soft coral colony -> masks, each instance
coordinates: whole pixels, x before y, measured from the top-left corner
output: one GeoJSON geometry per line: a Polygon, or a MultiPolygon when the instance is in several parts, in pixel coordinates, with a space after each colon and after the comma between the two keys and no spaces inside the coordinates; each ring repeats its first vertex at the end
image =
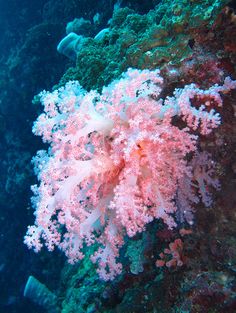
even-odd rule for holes
{"type": "Polygon", "coordinates": [[[186,85],[183,89],[177,89],[163,100],[161,94],[165,85],[159,71],[129,69],[122,77],[103,89],[100,94],[94,91],[86,92],[77,81],[68,82],[65,86],[51,93],[43,91],[40,95],[45,112],[39,116],[33,127],[34,133],[43,137],[44,142],[51,144],[48,151],[39,151],[34,160],[35,168],[40,184],[31,187],[34,193],[33,202],[36,218],[35,225],[28,228],[25,243],[37,252],[41,249],[44,243],[50,251],[56,246],[63,250],[72,264],[84,257],[83,251],[85,246],[97,243],[99,247],[91,257],[93,262],[98,264],[98,273],[103,280],[113,279],[122,269],[122,265],[119,261],[119,251],[124,243],[125,236],[132,237],[139,232],[145,231],[145,226],[153,220],[161,220],[171,229],[175,228],[180,220],[193,224],[194,205],[200,201],[207,206],[212,202],[207,186],[219,187],[218,181],[214,178],[213,163],[208,153],[198,151],[198,134],[207,135],[220,124],[220,115],[213,109],[223,105],[222,94],[236,88],[236,82],[227,77],[222,86],[215,85],[206,90],[199,89],[195,84],[186,85]]]}

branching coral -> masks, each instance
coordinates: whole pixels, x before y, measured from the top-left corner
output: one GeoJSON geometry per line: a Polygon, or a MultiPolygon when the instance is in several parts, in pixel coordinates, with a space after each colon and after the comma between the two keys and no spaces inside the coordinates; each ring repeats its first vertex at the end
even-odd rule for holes
{"type": "Polygon", "coordinates": [[[198,132],[205,136],[220,124],[220,116],[212,108],[222,105],[221,93],[236,87],[236,82],[226,78],[223,86],[216,85],[207,90],[200,90],[195,84],[188,85],[181,89],[176,89],[173,95],[163,100],[160,96],[164,84],[158,70],[153,71],[129,69],[122,77],[103,89],[101,95],[94,91],[86,93],[76,81],[67,83],[64,87],[51,93],[43,91],[40,96],[46,112],[40,115],[33,128],[34,134],[42,136],[44,141],[50,144],[48,152],[40,150],[34,160],[35,167],[40,184],[32,187],[35,194],[33,198],[36,218],[35,226],[30,226],[24,242],[37,252],[41,249],[44,242],[50,251],[56,246],[63,250],[72,264],[83,257],[83,247],[98,242],[99,248],[91,258],[93,262],[98,262],[98,274],[103,280],[113,279],[122,269],[121,263],[117,263],[120,248],[124,243],[124,236],[132,237],[139,232],[144,231],[147,224],[156,219],[160,219],[171,229],[176,226],[175,216],[181,215],[182,219],[192,224],[193,204],[201,200],[208,206],[211,196],[206,190],[206,184],[217,186],[216,180],[212,178],[211,164],[206,156],[202,157],[197,151],[198,132]],[[175,116],[182,120],[181,127],[172,121],[175,116]]]}

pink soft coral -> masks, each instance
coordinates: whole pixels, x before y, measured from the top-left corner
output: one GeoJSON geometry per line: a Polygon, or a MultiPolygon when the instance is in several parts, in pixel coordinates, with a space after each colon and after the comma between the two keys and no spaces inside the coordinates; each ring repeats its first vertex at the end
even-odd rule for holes
{"type": "MultiPolygon", "coordinates": [[[[36,135],[41,135],[44,141],[50,144],[49,152],[39,151],[33,162],[41,185],[31,187],[35,194],[33,201],[36,218],[35,226],[30,226],[24,242],[36,251],[40,251],[43,241],[50,251],[57,245],[65,252],[71,263],[83,258],[83,247],[98,242],[100,247],[91,258],[93,262],[98,262],[100,277],[106,280],[111,279],[121,272],[122,266],[117,261],[119,249],[123,244],[125,234],[131,237],[145,229],[145,225],[155,219],[162,219],[171,229],[177,225],[174,217],[177,210],[182,210],[182,218],[192,223],[192,204],[199,200],[198,194],[193,194],[192,184],[195,180],[194,191],[198,181],[194,176],[196,172],[190,160],[196,150],[197,136],[190,133],[191,129],[207,134],[220,124],[220,115],[213,110],[207,110],[207,106],[221,106],[222,102],[219,92],[225,92],[236,87],[236,83],[227,78],[223,86],[214,86],[204,92],[193,84],[176,90],[173,97],[167,97],[165,101],[160,98],[163,82],[158,70],[153,71],[129,69],[120,80],[114,81],[99,94],[94,91],[86,93],[77,82],[70,82],[64,87],[51,93],[42,92],[40,96],[45,110],[34,124],[33,130],[36,135]],[[179,116],[186,124],[186,128],[179,128],[172,123],[173,116],[179,116]],[[203,104],[199,107],[193,106],[194,98],[203,104]],[[190,213],[185,214],[190,207],[190,213]]],[[[209,175],[207,183],[215,185],[215,181],[209,175]]],[[[203,193],[203,187],[197,186],[203,193]]]]}

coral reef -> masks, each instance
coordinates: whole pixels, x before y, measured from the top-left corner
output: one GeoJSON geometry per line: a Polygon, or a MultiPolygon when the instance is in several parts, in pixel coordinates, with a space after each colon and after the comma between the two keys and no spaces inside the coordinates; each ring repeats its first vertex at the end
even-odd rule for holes
{"type": "MultiPolygon", "coordinates": [[[[184,154],[184,159],[195,176],[200,172],[208,170],[214,186],[204,183],[202,191],[197,180],[191,182],[192,201],[186,212],[179,210],[178,191],[172,199],[176,206],[171,215],[177,225],[171,229],[161,218],[154,218],[152,222],[133,225],[130,231],[124,220],[119,222],[124,224],[122,234],[123,244],[117,250],[118,264],[122,261],[123,271],[110,282],[100,281],[95,269],[100,263],[93,264],[90,258],[102,245],[103,238],[99,231],[96,235],[95,245],[89,246],[84,242],[82,251],[84,258],[77,264],[69,265],[59,250],[49,254],[44,249],[36,256],[23,246],[22,238],[27,225],[32,223],[33,212],[29,205],[30,192],[29,185],[36,183],[29,160],[37,150],[49,148],[31,135],[31,124],[41,112],[38,96],[30,106],[31,98],[42,89],[65,90],[67,81],[78,80],[85,95],[91,90],[98,90],[95,102],[101,97],[103,86],[107,86],[130,67],[152,71],[159,69],[164,82],[159,97],[166,101],[168,96],[176,99],[176,89],[184,91],[186,85],[195,84],[195,89],[207,91],[216,84],[222,86],[227,75],[236,80],[235,15],[235,1],[219,0],[119,0],[101,0],[94,5],[94,0],[55,0],[21,1],[12,0],[1,3],[1,53],[0,68],[1,96],[0,111],[1,163],[0,175],[1,245],[0,265],[1,277],[0,312],[46,312],[23,298],[23,288],[29,276],[33,275],[56,295],[62,313],[95,312],[107,313],[120,312],[159,312],[164,313],[189,312],[198,313],[227,312],[232,313],[236,312],[235,295],[236,286],[235,275],[236,254],[235,249],[235,186],[236,165],[235,158],[236,132],[236,92],[220,93],[223,100],[223,106],[217,107],[211,102],[206,108],[207,114],[215,108],[221,118],[221,124],[208,134],[200,134],[199,129],[187,131],[186,135],[197,136],[196,150],[203,152],[201,164],[206,162],[209,167],[194,166],[194,152],[184,154]],[[70,60],[56,51],[57,44],[72,31],[83,38],[83,44],[76,51],[74,60],[70,60]],[[143,230],[129,237],[135,227],[143,230]],[[207,203],[194,202],[203,197],[207,203]],[[214,189],[220,181],[221,189],[214,189]]],[[[178,114],[171,117],[171,126],[182,134],[186,123],[178,114]]],[[[198,111],[202,102],[194,97],[189,101],[198,111]]],[[[61,236],[65,235],[65,225],[61,216],[59,231],[61,236]]],[[[96,141],[95,133],[91,133],[90,140],[96,141]]],[[[58,210],[51,220],[56,223],[58,210]]],[[[182,186],[182,190],[189,194],[190,190],[182,186]]],[[[114,140],[108,142],[108,146],[114,145],[114,140]]],[[[105,190],[100,188],[99,195],[105,190]]],[[[60,129],[54,128],[55,133],[60,129]]]]}
{"type": "Polygon", "coordinates": [[[115,10],[109,26],[109,31],[104,37],[102,41],[98,42],[93,38],[87,38],[86,42],[77,53],[77,59],[76,66],[69,69],[62,78],[61,83],[62,84],[69,80],[79,80],[82,86],[88,89],[98,89],[109,83],[116,78],[130,66],[141,69],[152,69],[159,68],[168,63],[179,66],[183,60],[193,54],[191,43],[200,30],[206,30],[210,28],[223,7],[228,1],[205,0],[197,1],[179,1],[163,0],[158,3],[154,9],[145,14],[138,14],[130,8],[120,8],[115,10]]]}
{"type": "MultiPolygon", "coordinates": [[[[169,313],[174,312],[219,312],[235,312],[236,307],[235,298],[235,266],[236,262],[235,245],[235,175],[236,171],[235,160],[236,129],[235,124],[235,107],[236,95],[233,91],[230,96],[224,97],[224,107],[219,109],[223,124],[213,133],[206,137],[200,136],[199,146],[213,155],[216,162],[215,172],[221,183],[221,190],[214,194],[215,202],[205,209],[198,205],[195,214],[195,224],[192,231],[181,229],[177,232],[168,230],[164,225],[159,225],[157,230],[152,223],[147,228],[146,232],[148,236],[144,239],[141,235],[135,237],[133,243],[143,243],[145,260],[137,257],[132,262],[132,257],[126,254],[127,259],[124,267],[127,271],[111,284],[101,285],[101,290],[97,290],[94,294],[93,308],[89,308],[90,300],[81,307],[79,303],[80,287],[86,295],[87,279],[86,275],[80,280],[76,290],[70,280],[66,286],[70,296],[64,294],[63,312],[75,312],[81,308],[86,312],[157,312],[169,313]],[[175,251],[169,243],[179,243],[181,237],[181,245],[176,245],[178,253],[174,256],[182,260],[181,267],[172,266],[167,268],[163,264],[171,260],[171,254],[175,251]],[[158,269],[153,266],[154,261],[160,260],[159,251],[169,252],[162,256],[164,261],[158,269]],[[129,262],[136,265],[137,276],[129,272],[129,262]],[[143,268],[145,272],[139,272],[138,268],[143,268]]],[[[233,40],[235,31],[235,8],[232,2],[217,2],[218,7],[211,8],[209,3],[201,1],[192,1],[185,5],[195,6],[199,9],[195,11],[199,19],[191,18],[192,26],[182,24],[179,34],[177,24],[173,30],[171,22],[166,21],[164,26],[160,31],[160,35],[164,44],[153,49],[159,49],[159,54],[151,61],[145,55],[153,46],[146,51],[133,50],[137,55],[133,54],[127,62],[140,68],[144,67],[155,68],[157,64],[161,67],[161,73],[169,87],[162,92],[162,97],[172,93],[174,89],[195,82],[201,87],[206,89],[217,83],[222,83],[224,75],[230,75],[236,79],[235,66],[235,52],[233,40]],[[211,17],[203,14],[203,7],[208,8],[205,12],[213,12],[211,17]],[[181,45],[170,36],[177,37],[181,45]],[[161,59],[160,50],[166,59],[161,59]],[[165,34],[165,26],[169,30],[165,34]],[[168,51],[175,52],[168,55],[168,51]],[[180,53],[179,58],[176,52],[180,53]]],[[[103,84],[111,81],[114,77],[118,77],[125,68],[126,57],[130,47],[139,41],[143,36],[135,37],[131,27],[128,33],[124,32],[120,35],[120,25],[127,27],[128,21],[136,13],[126,9],[120,9],[114,13],[110,26],[110,34],[106,34],[107,39],[116,28],[118,34],[115,38],[116,48],[120,46],[120,36],[129,36],[130,44],[124,46],[121,60],[116,59],[116,54],[112,48],[113,43],[110,39],[106,41],[106,49],[102,49],[102,44],[95,43],[94,39],[88,39],[87,51],[79,51],[76,67],[69,69],[60,82],[64,82],[72,78],[81,78],[81,83],[89,89],[100,88],[103,84]],[[97,76],[83,78],[78,69],[83,70],[83,66],[93,69],[97,76]],[[106,64],[106,58],[110,56],[110,48],[112,52],[109,65],[106,64]],[[87,53],[89,62],[84,61],[87,53]],[[124,67],[118,68],[121,63],[124,67]],[[108,74],[104,75],[107,69],[108,74]],[[89,49],[89,45],[94,48],[89,49]]],[[[175,7],[174,1],[166,10],[161,11],[162,2],[159,7],[145,15],[140,16],[140,25],[135,29],[139,32],[149,31],[150,27],[141,29],[149,15],[154,16],[158,9],[165,18],[171,20],[173,15],[167,13],[169,9],[175,7]]],[[[176,15],[175,21],[181,18],[176,5],[176,15]]],[[[81,264],[82,268],[90,265],[84,263],[84,259],[81,264]]],[[[76,272],[72,277],[76,277],[80,271],[81,267],[76,272]]],[[[127,242],[126,252],[132,244],[127,242]]],[[[179,10],[190,14],[180,6],[179,10]]],[[[150,36],[146,43],[151,45],[150,36]]],[[[159,27],[160,20],[156,22],[159,27]]]]}

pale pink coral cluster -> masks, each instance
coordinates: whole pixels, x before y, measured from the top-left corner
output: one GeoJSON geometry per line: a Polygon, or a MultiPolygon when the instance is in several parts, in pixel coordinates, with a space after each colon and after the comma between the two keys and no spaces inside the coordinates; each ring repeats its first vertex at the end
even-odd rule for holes
{"type": "Polygon", "coordinates": [[[203,180],[194,176],[199,166],[200,154],[196,153],[198,136],[190,132],[193,130],[205,135],[220,124],[220,115],[208,107],[222,106],[221,92],[227,92],[236,86],[236,82],[227,78],[223,86],[214,86],[207,90],[202,90],[193,84],[175,90],[174,94],[164,100],[160,97],[164,83],[158,71],[129,69],[120,79],[103,88],[102,93],[84,91],[77,81],[70,82],[64,87],[51,93],[43,91],[40,95],[45,112],[39,116],[33,127],[34,134],[42,136],[44,141],[50,144],[48,152],[40,150],[34,160],[35,168],[40,184],[32,187],[34,194],[33,200],[36,218],[35,225],[28,228],[25,243],[37,252],[41,249],[44,242],[50,252],[56,246],[63,250],[72,264],[83,257],[86,246],[97,242],[100,246],[91,259],[98,264],[98,273],[103,280],[113,279],[122,269],[122,265],[118,261],[120,247],[124,244],[125,234],[130,237],[145,230],[145,226],[155,219],[161,219],[170,229],[176,226],[175,216],[179,215],[188,222],[192,223],[193,204],[201,199],[206,205],[211,196],[205,192],[206,183],[216,186],[217,182],[213,179],[209,162],[202,166],[203,180]],[[185,127],[178,127],[172,122],[175,115],[185,123],[185,127]],[[203,169],[208,166],[208,173],[203,169]],[[195,106],[194,101],[201,105],[195,106]]]}
{"type": "Polygon", "coordinates": [[[169,248],[164,249],[164,254],[162,251],[159,255],[160,259],[159,258],[156,262],[156,266],[159,267],[165,266],[170,267],[180,267],[184,264],[184,260],[185,258],[183,254],[183,243],[181,239],[176,239],[173,243],[172,241],[169,245],[169,248]]]}

